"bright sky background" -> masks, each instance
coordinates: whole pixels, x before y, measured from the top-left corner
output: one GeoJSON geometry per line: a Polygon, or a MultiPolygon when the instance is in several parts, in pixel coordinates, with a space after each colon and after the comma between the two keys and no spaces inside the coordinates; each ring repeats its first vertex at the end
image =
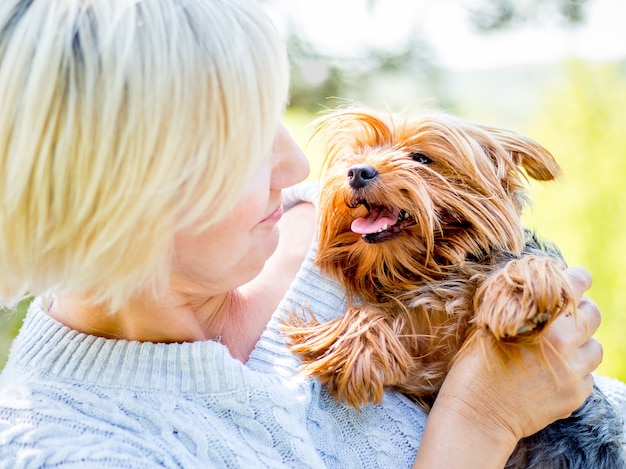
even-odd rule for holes
{"type": "Polygon", "coordinates": [[[368,8],[368,0],[273,0],[272,6],[277,24],[282,25],[286,15],[291,17],[297,27],[324,52],[335,55],[354,54],[364,47],[392,48],[403,43],[410,34],[417,32],[427,40],[433,48],[441,65],[452,68],[486,68],[511,65],[548,62],[571,55],[599,60],[626,58],[626,0],[589,0],[585,24],[571,30],[561,29],[554,25],[544,25],[502,33],[480,35],[473,32],[465,17],[466,12],[460,5],[460,0],[378,0],[373,10],[368,8]]]}

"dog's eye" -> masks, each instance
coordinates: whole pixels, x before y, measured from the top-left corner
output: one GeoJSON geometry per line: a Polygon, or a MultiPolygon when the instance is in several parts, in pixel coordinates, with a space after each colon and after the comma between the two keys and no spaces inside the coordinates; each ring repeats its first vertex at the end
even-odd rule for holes
{"type": "Polygon", "coordinates": [[[410,156],[413,160],[421,164],[427,164],[432,163],[432,160],[427,156],[425,154],[416,152],[417,153],[411,153],[410,156]]]}

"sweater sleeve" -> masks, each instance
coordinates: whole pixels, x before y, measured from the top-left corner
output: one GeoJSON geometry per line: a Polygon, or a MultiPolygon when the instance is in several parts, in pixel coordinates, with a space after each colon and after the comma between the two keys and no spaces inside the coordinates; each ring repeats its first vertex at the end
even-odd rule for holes
{"type": "Polygon", "coordinates": [[[248,361],[248,367],[267,373],[276,373],[284,377],[307,403],[307,428],[316,446],[318,452],[328,467],[347,468],[370,467],[411,467],[420,442],[426,417],[422,411],[402,394],[392,391],[386,391],[382,405],[366,405],[359,411],[338,402],[315,380],[299,374],[300,361],[287,349],[285,337],[279,332],[282,319],[289,313],[301,313],[307,310],[313,311],[320,323],[342,315],[347,305],[345,292],[340,284],[323,275],[314,264],[316,240],[313,244],[299,272],[248,361]]]}
{"type": "Polygon", "coordinates": [[[307,202],[312,203],[316,208],[318,204],[319,194],[319,182],[304,182],[295,185],[283,190],[283,207],[285,211],[299,203],[307,202]]]}

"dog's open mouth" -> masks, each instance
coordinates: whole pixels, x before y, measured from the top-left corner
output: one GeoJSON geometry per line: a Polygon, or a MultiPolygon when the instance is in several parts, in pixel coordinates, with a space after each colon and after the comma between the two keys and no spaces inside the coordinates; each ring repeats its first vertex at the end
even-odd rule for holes
{"type": "Polygon", "coordinates": [[[368,243],[379,243],[393,238],[407,228],[415,224],[415,220],[409,213],[402,209],[397,208],[393,208],[377,205],[372,205],[362,202],[369,212],[367,216],[355,219],[351,225],[352,231],[362,235],[362,239],[368,243]]]}

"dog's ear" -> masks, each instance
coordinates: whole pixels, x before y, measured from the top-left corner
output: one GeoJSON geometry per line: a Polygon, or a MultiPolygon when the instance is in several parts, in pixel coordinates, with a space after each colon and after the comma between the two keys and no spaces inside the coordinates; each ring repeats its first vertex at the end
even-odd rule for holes
{"type": "Polygon", "coordinates": [[[515,164],[522,167],[531,178],[540,181],[548,181],[556,179],[560,176],[561,172],[560,167],[550,152],[537,142],[525,136],[502,129],[490,128],[485,129],[497,140],[512,157],[515,164]]]}

